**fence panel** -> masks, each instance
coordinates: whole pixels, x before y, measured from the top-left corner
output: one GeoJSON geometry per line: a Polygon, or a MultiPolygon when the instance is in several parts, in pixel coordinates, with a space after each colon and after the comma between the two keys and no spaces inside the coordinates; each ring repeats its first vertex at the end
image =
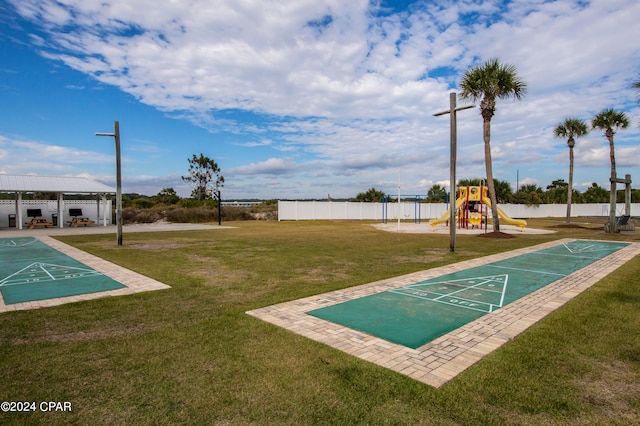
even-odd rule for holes
{"type": "MultiPolygon", "coordinates": [[[[427,220],[441,217],[447,212],[448,204],[442,203],[420,203],[406,202],[385,204],[379,203],[337,202],[319,201],[278,201],[278,220],[381,220],[385,218],[390,221],[398,220],[398,216],[403,220],[427,220]]],[[[544,204],[536,206],[529,206],[521,204],[502,204],[498,206],[509,216],[515,218],[566,217],[566,205],[560,204],[544,204]]],[[[572,217],[607,217],[609,213],[609,204],[572,204],[572,217]]],[[[616,217],[625,213],[625,206],[623,202],[616,205],[616,217]]],[[[640,211],[640,203],[631,203],[631,212],[640,211]]]]}

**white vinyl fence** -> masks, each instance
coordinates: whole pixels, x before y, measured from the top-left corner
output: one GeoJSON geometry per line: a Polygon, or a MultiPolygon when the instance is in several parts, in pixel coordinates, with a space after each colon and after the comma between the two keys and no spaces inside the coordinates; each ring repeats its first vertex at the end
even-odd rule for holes
{"type": "MultiPolygon", "coordinates": [[[[412,202],[388,203],[384,211],[384,203],[340,202],[317,201],[278,201],[278,220],[378,220],[382,221],[384,216],[387,220],[397,220],[399,215],[400,220],[426,220],[438,218],[445,214],[448,208],[448,204],[442,203],[416,203],[412,202]]],[[[537,206],[529,206],[521,204],[500,204],[499,207],[509,216],[513,218],[560,217],[566,217],[566,204],[545,204],[537,206]]],[[[609,215],[609,203],[605,204],[573,204],[571,210],[573,217],[605,217],[609,215]]],[[[640,215],[640,203],[631,203],[631,215],[640,215]]],[[[625,203],[618,203],[616,209],[616,217],[625,214],[625,203]]]]}

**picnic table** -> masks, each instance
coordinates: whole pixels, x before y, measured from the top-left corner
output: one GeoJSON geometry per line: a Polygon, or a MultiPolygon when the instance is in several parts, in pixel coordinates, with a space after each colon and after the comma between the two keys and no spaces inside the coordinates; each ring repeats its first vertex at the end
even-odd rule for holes
{"type": "Polygon", "coordinates": [[[26,222],[25,225],[27,225],[28,229],[32,229],[36,227],[44,226],[46,228],[50,228],[48,227],[53,226],[53,223],[52,223],[47,220],[43,218],[32,218],[31,222],[26,222]]]}
{"type": "Polygon", "coordinates": [[[71,227],[78,227],[79,225],[88,226],[92,226],[96,223],[94,221],[88,218],[80,217],[74,217],[69,221],[66,223],[71,227]]]}
{"type": "Polygon", "coordinates": [[[45,226],[43,227],[47,228],[54,225],[50,222],[42,217],[41,209],[27,209],[27,216],[32,218],[30,222],[26,222],[25,225],[27,225],[28,229],[32,229],[36,227],[45,226]]]}
{"type": "Polygon", "coordinates": [[[76,227],[76,229],[79,225],[88,226],[92,226],[96,223],[89,218],[83,217],[82,209],[74,208],[68,210],[72,219],[66,223],[71,227],[76,227]]]}

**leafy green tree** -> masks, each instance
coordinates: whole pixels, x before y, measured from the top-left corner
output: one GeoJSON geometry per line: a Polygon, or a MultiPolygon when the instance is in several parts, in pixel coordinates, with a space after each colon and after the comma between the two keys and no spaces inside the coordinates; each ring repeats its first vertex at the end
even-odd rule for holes
{"type": "Polygon", "coordinates": [[[513,197],[513,201],[518,204],[525,204],[529,206],[534,205],[541,205],[544,201],[544,192],[542,188],[537,185],[533,184],[525,184],[527,185],[522,185],[514,195],[513,197]]]}
{"type": "Polygon", "coordinates": [[[57,194],[52,192],[34,192],[32,198],[34,200],[56,200],[57,198],[57,194]]]}
{"type": "Polygon", "coordinates": [[[632,88],[634,88],[637,92],[639,104],[640,102],[640,74],[637,79],[632,84],[632,88]]]}
{"type": "Polygon", "coordinates": [[[591,187],[586,190],[583,194],[583,198],[586,203],[604,203],[609,201],[609,192],[605,189],[601,187],[594,182],[593,182],[591,187]]]}
{"type": "Polygon", "coordinates": [[[496,195],[498,203],[508,203],[512,201],[513,195],[513,191],[510,182],[503,180],[494,179],[494,186],[496,191],[496,195]]]}
{"type": "Polygon", "coordinates": [[[208,194],[207,190],[211,189],[212,182],[216,189],[222,188],[224,182],[224,178],[221,174],[220,169],[215,161],[205,156],[201,153],[199,157],[194,154],[191,159],[188,159],[189,163],[188,176],[182,176],[182,180],[191,183],[193,187],[191,196],[199,201],[203,201],[211,197],[208,194]]]}
{"type": "Polygon", "coordinates": [[[428,195],[425,201],[431,203],[445,203],[447,200],[447,196],[448,192],[443,186],[439,184],[434,184],[429,190],[427,195],[428,195]]]}
{"type": "Polygon", "coordinates": [[[554,180],[551,184],[547,186],[547,190],[544,194],[544,198],[546,203],[553,204],[563,204],[567,202],[567,191],[568,183],[563,180],[565,179],[557,179],[559,180],[554,180]]]}
{"type": "Polygon", "coordinates": [[[383,192],[372,187],[365,192],[360,193],[356,196],[355,201],[362,202],[381,202],[385,194],[383,192]]]}
{"type": "Polygon", "coordinates": [[[616,202],[617,176],[615,160],[614,139],[614,135],[618,129],[626,129],[629,125],[629,120],[624,112],[618,112],[610,108],[602,111],[595,116],[592,121],[592,128],[602,130],[609,143],[610,149],[611,175],[610,178],[611,187],[610,192],[610,211],[608,232],[616,232],[616,202]]]}
{"type": "Polygon", "coordinates": [[[492,166],[490,139],[491,120],[495,113],[496,105],[496,99],[505,99],[514,98],[520,100],[527,91],[527,85],[518,75],[516,67],[508,64],[501,64],[497,58],[491,58],[481,66],[474,67],[465,73],[460,84],[461,89],[460,98],[470,100],[475,103],[480,100],[480,111],[483,118],[483,132],[485,163],[489,195],[493,207],[492,212],[493,223],[495,232],[499,232],[498,200],[494,184],[492,166]]]}
{"type": "Polygon", "coordinates": [[[554,136],[559,137],[566,138],[569,149],[569,179],[567,191],[567,201],[566,223],[570,223],[573,188],[574,155],[575,138],[586,136],[589,131],[587,124],[582,120],[575,118],[568,118],[554,128],[554,136]]]}
{"type": "Polygon", "coordinates": [[[162,204],[169,205],[176,204],[180,199],[176,192],[173,188],[164,188],[154,197],[156,202],[162,204]]]}

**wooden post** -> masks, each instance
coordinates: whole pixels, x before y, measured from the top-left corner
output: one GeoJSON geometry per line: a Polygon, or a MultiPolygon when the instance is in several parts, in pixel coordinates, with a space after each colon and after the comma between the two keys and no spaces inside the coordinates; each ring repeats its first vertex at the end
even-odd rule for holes
{"type": "Polygon", "coordinates": [[[457,111],[474,107],[473,105],[456,108],[456,92],[450,92],[450,109],[433,115],[437,116],[446,114],[450,114],[450,204],[450,215],[449,219],[450,237],[450,251],[454,253],[456,246],[456,238],[455,205],[457,197],[456,196],[456,173],[457,151],[457,111]]]}

